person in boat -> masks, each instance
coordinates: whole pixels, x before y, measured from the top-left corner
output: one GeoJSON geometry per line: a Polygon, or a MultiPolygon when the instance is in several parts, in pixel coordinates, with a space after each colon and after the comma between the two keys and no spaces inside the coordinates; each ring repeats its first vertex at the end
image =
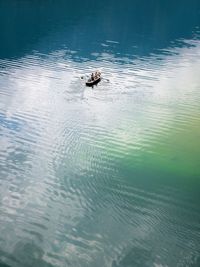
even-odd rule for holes
{"type": "Polygon", "coordinates": [[[96,71],[95,74],[95,79],[99,78],[101,74],[100,71],[96,71]]]}
{"type": "Polygon", "coordinates": [[[93,72],[91,75],[91,80],[92,82],[95,78],[95,76],[93,72]]]}

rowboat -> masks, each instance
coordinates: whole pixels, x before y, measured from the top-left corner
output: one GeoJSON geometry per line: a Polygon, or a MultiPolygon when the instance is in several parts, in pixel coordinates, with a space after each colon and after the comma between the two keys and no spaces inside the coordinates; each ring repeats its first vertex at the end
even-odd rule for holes
{"type": "Polygon", "coordinates": [[[100,72],[97,76],[92,79],[91,78],[86,81],[86,86],[92,86],[98,84],[101,80],[101,76],[100,72]]]}

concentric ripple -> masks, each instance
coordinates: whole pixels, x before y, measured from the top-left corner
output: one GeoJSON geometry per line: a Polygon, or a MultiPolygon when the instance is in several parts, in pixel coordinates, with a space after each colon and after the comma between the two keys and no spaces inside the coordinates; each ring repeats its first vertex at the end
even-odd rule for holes
{"type": "MultiPolygon", "coordinates": [[[[132,44],[130,50],[122,52],[123,43],[104,36],[104,41],[94,38],[90,44],[97,49],[81,55],[81,49],[76,41],[73,20],[79,25],[81,34],[85,34],[83,24],[78,21],[84,21],[84,11],[77,9],[79,13],[69,20],[70,28],[66,27],[64,14],[61,28],[55,21],[55,32],[49,30],[45,38],[37,42],[31,52],[15,57],[0,57],[0,248],[0,266],[20,267],[36,266],[117,267],[140,266],[200,266],[200,170],[199,166],[200,152],[200,42],[198,38],[199,30],[195,31],[193,38],[179,38],[162,48],[153,49],[149,53],[140,54],[140,47],[143,36],[138,37],[137,44],[132,44]],[[88,89],[84,84],[92,70],[101,69],[103,80],[96,86],[88,89]],[[61,46],[55,46],[61,32],[68,30],[74,50],[66,46],[66,34],[61,46]],[[45,47],[51,44],[53,48],[43,53],[45,47]]],[[[90,26],[93,17],[92,13],[85,19],[90,26]]],[[[113,14],[108,6],[107,13],[109,18],[113,14]]],[[[102,13],[101,3],[97,3],[102,13]]],[[[84,37],[79,42],[84,43],[84,37]]]]}

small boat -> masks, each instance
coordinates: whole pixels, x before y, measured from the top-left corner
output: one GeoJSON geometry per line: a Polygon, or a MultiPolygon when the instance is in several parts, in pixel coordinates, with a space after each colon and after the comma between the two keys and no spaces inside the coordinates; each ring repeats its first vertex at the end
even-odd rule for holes
{"type": "Polygon", "coordinates": [[[95,78],[94,76],[94,79],[91,79],[91,78],[86,81],[86,86],[92,86],[98,84],[101,80],[101,75],[99,72],[98,74],[95,78]]]}

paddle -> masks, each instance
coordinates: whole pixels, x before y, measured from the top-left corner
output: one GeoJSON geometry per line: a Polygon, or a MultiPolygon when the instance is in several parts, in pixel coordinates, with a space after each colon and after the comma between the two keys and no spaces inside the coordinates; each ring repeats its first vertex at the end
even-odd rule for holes
{"type": "Polygon", "coordinates": [[[91,77],[90,76],[86,74],[85,76],[81,76],[80,79],[83,79],[87,77],[91,77]]]}
{"type": "Polygon", "coordinates": [[[100,79],[106,80],[107,82],[111,81],[109,79],[101,77],[103,78],[100,79]]]}

